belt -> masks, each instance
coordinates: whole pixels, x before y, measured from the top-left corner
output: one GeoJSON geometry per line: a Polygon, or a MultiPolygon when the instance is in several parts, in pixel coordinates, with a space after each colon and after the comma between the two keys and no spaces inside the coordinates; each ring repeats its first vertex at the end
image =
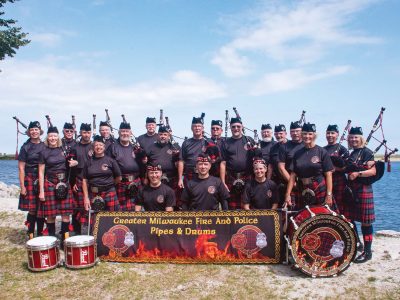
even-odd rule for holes
{"type": "Polygon", "coordinates": [[[121,182],[129,182],[133,181],[139,177],[139,173],[135,173],[131,174],[123,174],[122,177],[121,182]]]}
{"type": "Polygon", "coordinates": [[[324,176],[314,176],[316,177],[302,178],[298,178],[298,179],[302,184],[306,186],[306,185],[310,185],[314,182],[318,182],[322,181],[323,177],[324,176]]]}
{"type": "Polygon", "coordinates": [[[100,186],[91,186],[90,189],[92,193],[98,193],[107,191],[114,187],[114,184],[110,184],[112,185],[100,186]]]}
{"type": "Polygon", "coordinates": [[[47,180],[51,181],[55,181],[53,180],[56,179],[59,181],[62,181],[66,179],[66,177],[65,173],[58,173],[54,174],[48,174],[46,175],[47,179],[47,180]]]}

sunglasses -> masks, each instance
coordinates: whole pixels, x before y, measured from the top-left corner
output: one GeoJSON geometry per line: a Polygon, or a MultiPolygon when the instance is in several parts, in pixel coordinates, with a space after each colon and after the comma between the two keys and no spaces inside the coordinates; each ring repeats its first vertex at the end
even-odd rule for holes
{"type": "Polygon", "coordinates": [[[212,127],[211,130],[220,130],[222,128],[216,127],[212,127]]]}
{"type": "Polygon", "coordinates": [[[234,129],[237,128],[241,128],[241,126],[239,125],[234,125],[230,127],[234,129]]]}
{"type": "Polygon", "coordinates": [[[63,130],[68,133],[72,133],[75,131],[73,130],[67,129],[63,130]]]}

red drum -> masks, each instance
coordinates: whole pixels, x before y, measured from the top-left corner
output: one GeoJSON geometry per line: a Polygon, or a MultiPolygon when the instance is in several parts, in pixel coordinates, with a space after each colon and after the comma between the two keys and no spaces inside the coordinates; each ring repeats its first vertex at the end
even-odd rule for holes
{"type": "Polygon", "coordinates": [[[322,277],[335,276],[349,267],[356,255],[356,234],[352,224],[342,215],[338,215],[327,206],[307,207],[300,211],[294,216],[290,217],[288,229],[286,238],[295,263],[295,267],[299,268],[303,273],[313,277],[322,277]]]}
{"type": "Polygon", "coordinates": [[[56,268],[59,264],[60,255],[59,254],[59,244],[57,238],[52,236],[43,236],[30,239],[26,244],[28,256],[28,268],[32,271],[43,271],[50,270],[56,268]]]}
{"type": "Polygon", "coordinates": [[[66,239],[64,242],[65,264],[67,268],[78,269],[92,267],[96,262],[97,255],[96,250],[94,237],[86,235],[78,235],[66,239]]]}

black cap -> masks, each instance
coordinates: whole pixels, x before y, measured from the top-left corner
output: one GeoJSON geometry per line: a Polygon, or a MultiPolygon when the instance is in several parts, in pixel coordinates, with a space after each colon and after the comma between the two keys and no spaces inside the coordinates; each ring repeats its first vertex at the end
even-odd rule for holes
{"type": "Polygon", "coordinates": [[[356,135],[363,135],[363,132],[361,127],[352,127],[349,132],[349,134],[356,135]]]}
{"type": "Polygon", "coordinates": [[[286,131],[286,129],[285,125],[281,124],[277,125],[276,125],[274,129],[274,132],[279,132],[286,131]]]}
{"type": "Polygon", "coordinates": [[[339,130],[338,125],[334,124],[332,125],[328,125],[326,132],[327,131],[331,131],[339,133],[339,130]]]}
{"type": "Polygon", "coordinates": [[[147,171],[162,171],[162,169],[161,165],[154,162],[149,162],[146,167],[147,171]]]}
{"type": "Polygon", "coordinates": [[[100,142],[104,144],[105,142],[103,137],[99,135],[95,135],[97,136],[94,136],[93,141],[96,142],[100,142]]]}
{"type": "Polygon", "coordinates": [[[168,134],[169,131],[167,127],[163,125],[161,125],[160,127],[159,125],[158,132],[159,133],[166,133],[167,132],[168,134]]]}
{"type": "Polygon", "coordinates": [[[192,120],[192,124],[204,124],[204,122],[203,118],[199,117],[200,118],[196,117],[193,117],[192,120]]]}
{"type": "Polygon", "coordinates": [[[290,129],[295,129],[302,128],[302,127],[299,121],[294,121],[296,122],[291,122],[290,127],[290,129]]]}
{"type": "Polygon", "coordinates": [[[302,131],[305,132],[314,132],[314,133],[316,132],[316,128],[315,124],[309,123],[304,123],[302,127],[302,131]]]}
{"type": "Polygon", "coordinates": [[[119,125],[119,129],[131,129],[130,123],[126,122],[121,122],[120,127],[119,125]]]}
{"type": "Polygon", "coordinates": [[[54,126],[50,126],[47,131],[47,134],[52,133],[59,133],[58,129],[56,129],[58,128],[54,126]]]}
{"type": "Polygon", "coordinates": [[[147,117],[146,120],[146,124],[149,123],[157,123],[156,120],[156,118],[152,117],[147,117]]]}
{"type": "Polygon", "coordinates": [[[91,124],[86,123],[82,123],[80,127],[80,131],[91,131],[91,124]]]}
{"type": "Polygon", "coordinates": [[[262,124],[261,129],[262,130],[268,129],[272,129],[271,125],[269,123],[267,124],[262,124]]]}
{"type": "Polygon", "coordinates": [[[230,121],[230,124],[238,123],[242,124],[242,122],[240,118],[238,118],[232,117],[230,121]]]}
{"type": "Polygon", "coordinates": [[[106,126],[111,127],[108,122],[104,121],[100,121],[100,126],[99,124],[100,128],[102,126],[106,126]]]}
{"type": "Polygon", "coordinates": [[[212,120],[211,122],[211,126],[215,126],[216,125],[222,127],[223,126],[223,122],[220,120],[212,120]]]}
{"type": "Polygon", "coordinates": [[[31,121],[29,124],[28,129],[34,128],[38,128],[41,129],[41,126],[39,122],[37,121],[31,121]]]}
{"type": "Polygon", "coordinates": [[[74,129],[73,125],[72,124],[72,123],[65,122],[64,127],[63,125],[63,129],[74,129]]]}

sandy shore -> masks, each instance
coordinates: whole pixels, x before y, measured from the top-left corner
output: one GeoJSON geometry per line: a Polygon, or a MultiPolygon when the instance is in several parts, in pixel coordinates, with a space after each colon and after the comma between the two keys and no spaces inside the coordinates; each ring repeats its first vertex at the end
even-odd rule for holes
{"type": "MultiPolygon", "coordinates": [[[[225,282],[232,272],[240,274],[244,272],[251,272],[260,282],[266,286],[282,290],[284,298],[297,299],[295,298],[315,299],[336,297],[345,298],[389,298],[397,298],[400,294],[400,237],[393,237],[397,234],[388,232],[391,237],[377,233],[374,239],[373,248],[373,258],[370,262],[360,265],[354,264],[337,277],[312,279],[286,265],[257,265],[253,266],[245,265],[230,266],[222,265],[215,266],[218,276],[208,278],[210,284],[205,286],[204,296],[212,296],[213,291],[211,287],[222,283],[217,281],[225,282]],[[369,295],[372,291],[373,295],[369,295]]],[[[14,198],[0,198],[0,211],[3,216],[0,220],[0,227],[10,227],[23,230],[24,213],[17,210],[18,199],[14,198]]],[[[131,264],[133,269],[144,273],[159,272],[152,264],[131,264]]],[[[175,289],[183,289],[180,293],[193,287],[199,279],[193,278],[188,285],[176,286],[175,289]]],[[[169,271],[179,270],[185,266],[172,264],[168,266],[169,271]]],[[[247,275],[239,275],[245,278],[237,278],[237,284],[245,284],[247,275]]],[[[124,268],[124,264],[114,264],[112,268],[124,268]]],[[[169,298],[168,294],[163,294],[160,298],[169,298]]],[[[191,270],[197,266],[186,266],[191,270]]]]}

